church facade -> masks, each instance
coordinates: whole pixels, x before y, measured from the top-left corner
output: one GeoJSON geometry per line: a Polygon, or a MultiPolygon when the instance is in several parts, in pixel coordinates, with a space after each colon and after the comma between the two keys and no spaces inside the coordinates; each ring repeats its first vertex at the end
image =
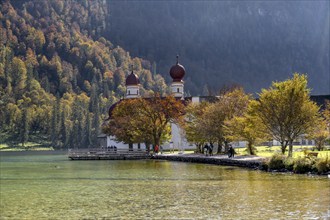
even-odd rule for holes
{"type": "MultiPolygon", "coordinates": [[[[183,99],[190,100],[193,102],[198,102],[200,101],[199,97],[184,97],[184,83],[183,78],[185,74],[185,69],[179,62],[177,57],[176,64],[171,67],[170,71],[170,75],[173,80],[171,84],[171,92],[175,98],[185,100],[183,99]]],[[[185,137],[184,132],[177,124],[171,123],[171,140],[162,144],[163,149],[174,149],[179,150],[192,149],[196,147],[187,141],[185,137]]],[[[138,77],[133,71],[126,77],[126,92],[125,99],[140,98],[140,93],[139,89],[140,87],[140,82],[138,77]]],[[[101,147],[108,147],[115,146],[119,149],[128,149],[128,144],[121,142],[117,142],[114,136],[107,136],[103,134],[99,135],[100,143],[101,147]]],[[[137,143],[133,145],[133,149],[141,148],[139,149],[146,149],[146,145],[137,143]]],[[[110,107],[109,112],[110,118],[111,111],[113,110],[117,103],[116,103],[110,107]]]]}

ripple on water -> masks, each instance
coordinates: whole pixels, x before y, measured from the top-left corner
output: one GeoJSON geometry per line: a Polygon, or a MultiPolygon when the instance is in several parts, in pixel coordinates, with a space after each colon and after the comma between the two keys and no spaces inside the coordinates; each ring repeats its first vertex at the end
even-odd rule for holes
{"type": "Polygon", "coordinates": [[[329,180],[324,178],[311,178],[301,175],[277,175],[242,169],[200,164],[191,164],[171,162],[137,161],[67,161],[62,158],[48,156],[44,158],[39,158],[35,161],[30,158],[23,159],[17,166],[14,162],[18,159],[8,158],[9,162],[1,157],[0,190],[0,208],[1,218],[34,219],[99,219],[105,218],[140,219],[177,219],[181,218],[208,219],[258,219],[262,218],[271,219],[307,219],[329,217],[330,191],[329,180]],[[55,163],[61,169],[50,169],[55,163]]]}

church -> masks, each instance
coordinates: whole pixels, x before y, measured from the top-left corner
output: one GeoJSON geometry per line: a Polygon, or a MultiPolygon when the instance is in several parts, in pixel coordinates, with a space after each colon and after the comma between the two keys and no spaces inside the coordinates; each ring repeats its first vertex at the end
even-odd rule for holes
{"type": "MultiPolygon", "coordinates": [[[[177,55],[176,64],[171,67],[169,72],[172,79],[171,88],[171,92],[173,96],[177,99],[194,102],[200,102],[203,97],[184,97],[184,83],[183,79],[185,75],[185,70],[184,66],[179,63],[177,55]]],[[[185,137],[184,132],[177,124],[171,123],[171,140],[162,144],[163,149],[174,149],[178,150],[193,149],[196,147],[192,144],[187,142],[185,137]]],[[[132,99],[140,97],[140,82],[138,76],[132,71],[127,77],[125,82],[126,88],[126,92],[125,99],[132,99]]],[[[102,134],[98,136],[101,147],[106,147],[115,146],[119,149],[128,149],[128,144],[121,142],[117,142],[113,136],[109,136],[102,134]]],[[[146,145],[137,143],[133,145],[133,149],[137,149],[139,145],[140,149],[146,149],[146,145]]],[[[109,118],[111,117],[111,113],[115,107],[120,101],[111,106],[109,109],[109,118]]]]}
{"type": "MultiPolygon", "coordinates": [[[[204,101],[211,102],[217,101],[218,97],[214,96],[204,96],[188,97],[184,97],[184,83],[183,79],[186,73],[184,66],[179,63],[177,55],[176,64],[171,67],[169,72],[172,79],[171,87],[171,92],[173,96],[177,99],[184,100],[187,104],[188,102],[195,103],[199,103],[204,101]]],[[[162,144],[163,149],[173,149],[181,151],[188,149],[194,149],[197,147],[193,144],[188,142],[185,136],[184,130],[180,128],[177,124],[171,122],[171,140],[162,144]]],[[[139,89],[140,89],[140,82],[138,77],[133,71],[126,77],[126,92],[125,99],[132,99],[141,97],[139,89]]],[[[100,134],[98,137],[101,147],[106,148],[112,146],[116,146],[117,149],[127,149],[129,148],[128,144],[121,142],[117,142],[114,136],[108,136],[104,134],[100,134]]],[[[330,99],[330,95],[320,95],[318,96],[311,96],[310,99],[323,108],[325,105],[325,101],[330,99]]],[[[308,140],[303,136],[294,142],[297,145],[313,145],[315,144],[313,140],[308,140]]],[[[244,141],[230,143],[235,147],[246,147],[246,142],[244,141]]],[[[279,145],[281,144],[275,140],[271,141],[262,143],[262,145],[270,146],[279,145]]],[[[146,145],[137,143],[133,145],[133,149],[146,149],[146,145]]],[[[113,110],[120,101],[113,104],[109,109],[109,118],[111,118],[111,114],[113,110]]]]}

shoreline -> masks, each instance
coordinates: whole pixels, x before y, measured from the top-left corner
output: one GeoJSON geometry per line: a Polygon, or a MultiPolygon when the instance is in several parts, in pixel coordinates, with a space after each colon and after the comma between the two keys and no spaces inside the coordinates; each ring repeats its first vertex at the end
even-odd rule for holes
{"type": "MultiPolygon", "coordinates": [[[[246,155],[238,155],[233,158],[228,158],[228,156],[223,154],[221,155],[215,154],[217,155],[207,156],[203,154],[190,153],[186,153],[180,154],[174,153],[176,154],[163,154],[151,155],[146,158],[126,158],[132,160],[139,160],[143,159],[152,160],[163,160],[180,162],[191,163],[209,164],[213,165],[228,166],[258,170],[270,173],[274,173],[293,174],[299,174],[315,176],[328,176],[330,179],[330,173],[319,174],[315,172],[301,173],[296,173],[289,170],[271,170],[265,169],[264,165],[267,158],[265,157],[246,155]]],[[[68,156],[68,150],[51,150],[49,151],[0,151],[0,156],[9,156],[32,155],[61,155],[68,156]]],[[[102,160],[111,160],[110,158],[102,158],[102,160]]],[[[91,160],[82,158],[78,160],[91,160]]],[[[125,158],[121,160],[127,160],[125,158]]],[[[98,160],[101,160],[99,157],[98,160]]]]}
{"type": "Polygon", "coordinates": [[[150,158],[152,159],[161,160],[176,161],[183,162],[198,163],[209,164],[219,165],[230,166],[243,167],[253,169],[260,169],[261,166],[265,158],[256,156],[237,156],[229,159],[227,155],[218,155],[206,156],[202,154],[198,154],[192,153],[194,154],[162,154],[154,155],[150,158]]]}
{"type": "Polygon", "coordinates": [[[297,173],[287,170],[272,170],[264,169],[263,164],[268,159],[264,157],[244,155],[246,156],[237,156],[229,159],[227,155],[218,155],[206,156],[202,154],[197,154],[191,153],[193,154],[167,154],[153,155],[150,159],[160,160],[164,160],[181,162],[196,163],[209,164],[227,166],[231,166],[250,169],[257,170],[269,173],[280,173],[292,175],[293,174],[297,175],[324,176],[328,176],[330,179],[330,173],[326,173],[320,174],[312,172],[304,173],[297,173]]]}
{"type": "Polygon", "coordinates": [[[34,155],[32,154],[41,155],[66,155],[68,154],[68,150],[24,150],[20,151],[0,151],[0,156],[7,155],[34,155]]]}

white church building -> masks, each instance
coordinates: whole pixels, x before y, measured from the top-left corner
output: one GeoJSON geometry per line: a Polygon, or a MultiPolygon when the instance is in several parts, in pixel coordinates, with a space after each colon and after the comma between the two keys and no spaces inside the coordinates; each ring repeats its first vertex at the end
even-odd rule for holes
{"type": "MultiPolygon", "coordinates": [[[[176,64],[171,67],[170,71],[170,75],[173,80],[171,84],[171,91],[174,97],[178,99],[186,100],[190,100],[193,102],[198,102],[202,101],[203,97],[184,97],[184,83],[183,78],[185,74],[185,69],[178,61],[178,55],[176,64]]],[[[162,144],[163,149],[171,149],[180,150],[191,149],[195,149],[195,145],[188,143],[185,137],[184,130],[180,128],[177,124],[171,123],[171,140],[162,144]]],[[[133,71],[126,77],[126,92],[125,99],[129,99],[136,98],[140,97],[140,92],[139,90],[140,86],[140,82],[138,77],[133,71]]],[[[121,142],[117,142],[114,136],[107,136],[103,134],[98,136],[100,143],[101,147],[108,147],[115,146],[119,149],[128,149],[128,144],[121,142]]],[[[140,145],[140,149],[146,149],[145,145],[141,143],[141,144],[133,144],[133,149],[137,149],[139,145],[140,145]]],[[[113,110],[116,105],[116,103],[110,107],[109,112],[113,110]]]]}

